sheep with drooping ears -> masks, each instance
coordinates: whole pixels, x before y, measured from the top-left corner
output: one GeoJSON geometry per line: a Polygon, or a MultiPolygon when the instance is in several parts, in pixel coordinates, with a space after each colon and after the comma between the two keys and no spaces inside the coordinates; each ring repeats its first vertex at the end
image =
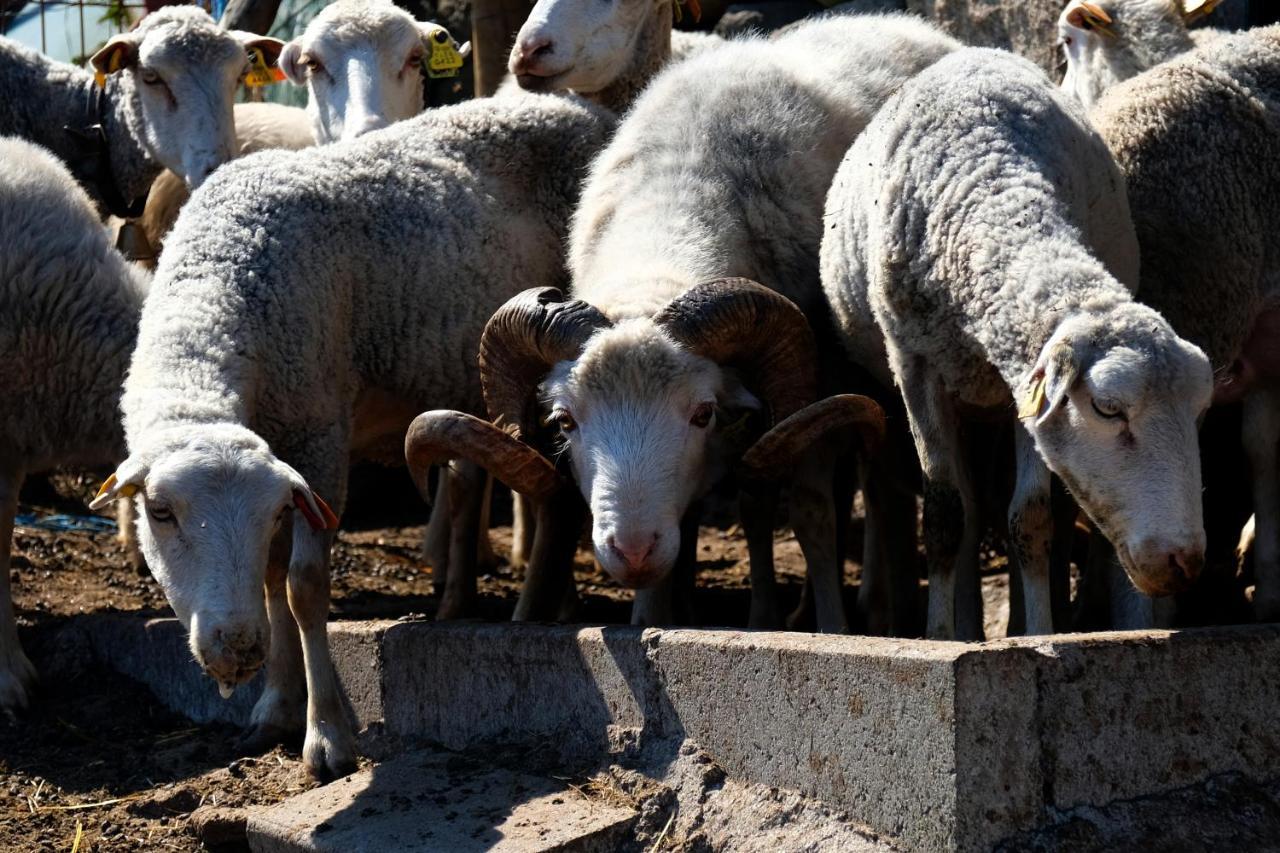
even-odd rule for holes
{"type": "MultiPolygon", "coordinates": [[[[327,496],[341,513],[350,458],[396,459],[411,415],[435,405],[480,412],[483,405],[475,356],[484,324],[501,302],[531,281],[556,283],[564,277],[563,241],[584,168],[612,129],[611,114],[573,98],[525,95],[518,98],[479,100],[435,110],[350,142],[295,152],[267,151],[231,162],[200,189],[179,217],[144,310],[122,404],[129,453],[94,504],[134,492],[139,509],[139,540],[149,565],[189,633],[192,651],[204,670],[229,692],[267,664],[266,687],[253,712],[249,746],[264,746],[305,726],[304,762],[318,776],[344,774],[354,768],[354,746],[327,647],[329,549],[336,520],[317,496],[327,496]]],[[[454,498],[452,561],[474,558],[479,489],[454,498]]]]}
{"type": "MultiPolygon", "coordinates": [[[[708,487],[725,455],[721,430],[745,411],[764,409],[776,428],[795,437],[816,392],[816,355],[805,313],[825,314],[817,266],[822,206],[831,176],[848,145],[896,86],[959,45],[922,21],[904,16],[865,16],[814,21],[777,40],[754,38],[729,43],[671,67],[655,78],[594,164],[575,217],[570,253],[573,302],[556,293],[528,292],[496,314],[482,343],[481,356],[489,413],[522,435],[532,430],[531,401],[557,425],[580,490],[592,509],[595,557],[615,579],[642,590],[633,622],[670,622],[673,606],[662,591],[692,538],[682,528],[691,503],[708,487]]],[[[846,630],[835,543],[830,459],[804,456],[791,493],[792,516],[816,586],[822,631],[846,630]]],[[[747,521],[752,551],[752,625],[777,624],[776,602],[772,598],[772,514],[765,509],[747,521]]],[[[513,448],[511,458],[536,468],[537,453],[496,430],[492,442],[513,448]]],[[[879,424],[879,412],[859,398],[842,423],[879,424]]],[[[795,455],[801,448],[771,438],[772,454],[795,455]]],[[[491,469],[500,480],[511,472],[491,469]]]]}
{"type": "Polygon", "coordinates": [[[1020,417],[1015,434],[1017,481],[1009,512],[1012,557],[1023,572],[1028,631],[1052,632],[1049,589],[1049,472],[1056,473],[1118,551],[1134,583],[1152,595],[1177,591],[1196,576],[1204,553],[1196,431],[1213,389],[1204,352],[1181,338],[1159,313],[1132,300],[1139,258],[1120,171],[1079,107],[1031,64],[1003,51],[968,49],[948,57],[901,87],[850,149],[831,187],[822,257],[824,288],[850,353],[857,362],[900,387],[926,479],[925,528],[929,567],[929,635],[942,638],[980,636],[981,626],[961,623],[955,607],[955,586],[976,580],[980,525],[975,477],[966,465],[961,436],[984,419],[1020,417]],[[954,519],[959,509],[964,529],[938,519],[954,519]]]}
{"type": "Polygon", "coordinates": [[[1092,107],[1108,88],[1156,65],[1221,35],[1221,31],[1210,29],[1189,30],[1187,26],[1211,13],[1222,0],[1073,0],[1063,9],[1058,22],[1058,36],[1067,66],[1061,87],[1073,94],[1087,107],[1092,107]]]}
{"type": "Polygon", "coordinates": [[[1280,26],[1221,36],[1209,44],[1156,67],[1110,90],[1090,115],[1123,171],[1143,261],[1138,296],[1166,316],[1177,332],[1204,349],[1215,372],[1215,401],[1244,403],[1243,443],[1252,467],[1257,581],[1254,606],[1259,618],[1270,620],[1280,615],[1280,476],[1277,459],[1280,442],[1280,349],[1276,345],[1280,323],[1280,237],[1274,224],[1280,220],[1280,26]]]}
{"type": "Polygon", "coordinates": [[[63,159],[103,209],[120,216],[137,215],[152,182],[165,167],[180,175],[190,186],[197,186],[217,167],[234,156],[236,146],[232,108],[235,95],[250,66],[247,49],[260,50],[267,61],[273,61],[283,43],[275,39],[223,30],[200,7],[173,5],[147,15],[133,31],[112,37],[90,60],[101,82],[96,84],[94,72],[51,60],[8,39],[0,38],[0,134],[20,136],[44,146],[63,159]]]}
{"type": "Polygon", "coordinates": [[[20,139],[0,137],[0,357],[6,366],[0,385],[0,556],[0,712],[11,713],[26,707],[35,674],[18,641],[10,590],[10,548],[19,492],[25,475],[64,465],[93,466],[117,462],[123,455],[123,436],[119,418],[119,398],[148,281],[146,273],[129,265],[113,247],[91,201],[61,162],[45,149],[20,139]]]}

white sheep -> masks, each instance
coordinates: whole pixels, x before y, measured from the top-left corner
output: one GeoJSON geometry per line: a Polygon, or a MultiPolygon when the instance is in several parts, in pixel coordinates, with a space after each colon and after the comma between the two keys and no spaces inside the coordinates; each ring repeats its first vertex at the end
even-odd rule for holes
{"type": "Polygon", "coordinates": [[[139,309],[147,287],[147,274],[131,266],[115,251],[91,201],[60,160],[41,147],[16,138],[0,137],[0,356],[6,366],[0,385],[0,411],[4,412],[0,436],[0,711],[11,714],[25,707],[35,674],[18,641],[10,591],[10,552],[19,492],[25,475],[63,465],[91,466],[117,462],[123,455],[123,437],[118,411],[121,386],[136,335],[139,309]]]}
{"type": "Polygon", "coordinates": [[[679,0],[603,3],[598,0],[538,0],[515,38],[507,66],[519,87],[531,91],[572,91],[621,114],[626,111],[655,75],[671,61],[687,59],[725,42],[712,34],[676,31],[672,29],[673,4],[679,0]]]}
{"type": "Polygon", "coordinates": [[[1149,594],[1168,594],[1196,577],[1204,554],[1196,431],[1213,391],[1208,361],[1199,349],[1180,338],[1157,312],[1132,300],[1139,258],[1120,171],[1076,102],[1055,89],[1035,65],[1002,51],[974,48],[949,56],[902,86],[850,149],[830,190],[822,255],[823,285],[853,360],[901,388],[926,481],[925,526],[930,578],[928,629],[930,637],[980,638],[982,620],[955,608],[956,584],[976,583],[980,522],[974,474],[966,462],[962,436],[987,420],[1020,417],[1015,433],[1017,480],[1009,512],[1011,555],[1021,568],[1029,632],[1052,632],[1048,571],[1052,521],[1049,510],[1050,470],[1057,474],[1117,549],[1132,580],[1149,594]],[[946,521],[962,514],[963,531],[946,521]]]}
{"type": "Polygon", "coordinates": [[[279,57],[280,70],[296,85],[308,87],[308,108],[317,144],[352,138],[418,114],[424,107],[424,74],[457,74],[464,58],[470,53],[470,42],[459,46],[447,30],[438,24],[418,21],[388,0],[338,0],[324,7],[299,36],[286,44],[279,57]]]}
{"type": "MultiPolygon", "coordinates": [[[[825,313],[817,265],[823,200],[839,159],[882,101],[902,82],[959,45],[921,20],[904,16],[865,16],[814,21],[775,41],[758,38],[729,42],[661,72],[631,109],[613,141],[595,162],[575,218],[570,256],[576,310],[550,308],[555,296],[525,294],[496,315],[480,352],[490,414],[529,430],[524,407],[542,381],[543,408],[559,426],[580,489],[593,512],[593,544],[597,560],[617,581],[632,587],[653,588],[666,583],[688,539],[679,529],[688,507],[716,476],[720,427],[734,421],[726,413],[768,407],[776,422],[806,405],[814,393],[812,338],[799,311],[825,313]],[[529,344],[551,333],[543,326],[567,311],[580,327],[555,349],[529,344]]],[[[816,585],[821,630],[845,630],[831,501],[831,462],[806,457],[792,491],[792,516],[816,585]]],[[[752,521],[753,625],[777,622],[771,579],[772,517],[752,521]]],[[[670,621],[670,603],[654,595],[637,598],[635,622],[670,621]]],[[[511,471],[490,470],[507,483],[511,471]]]]}
{"type": "Polygon", "coordinates": [[[236,151],[232,101],[250,66],[246,50],[260,51],[266,61],[273,61],[283,43],[275,39],[224,31],[198,6],[172,6],[150,13],[133,31],[113,37],[90,59],[96,74],[68,64],[55,62],[8,39],[0,38],[0,134],[19,136],[42,145],[64,160],[104,210],[119,216],[137,216],[151,183],[165,167],[180,175],[191,186],[196,186],[236,151]]]}
{"type": "Polygon", "coordinates": [[[1058,22],[1059,41],[1067,65],[1062,87],[1073,94],[1087,107],[1092,107],[1108,88],[1215,37],[1222,33],[1211,29],[1188,30],[1188,24],[1208,15],[1222,0],[1073,0],[1063,9],[1058,22]]]}
{"type": "Polygon", "coordinates": [[[1178,333],[1204,349],[1216,374],[1215,401],[1244,400],[1244,444],[1251,466],[1255,521],[1256,592],[1253,605],[1260,620],[1280,619],[1280,397],[1275,390],[1280,374],[1280,313],[1276,309],[1280,271],[1280,240],[1275,225],[1280,217],[1280,26],[1229,35],[1160,65],[1108,91],[1090,115],[1123,171],[1143,260],[1138,296],[1166,316],[1178,333]]]}
{"type": "MultiPolygon", "coordinates": [[[[526,95],[518,98],[480,100],[434,110],[351,142],[291,152],[269,150],[231,162],[195,193],[176,223],[145,308],[122,403],[129,453],[94,505],[137,491],[140,542],[148,563],[190,634],[191,648],[202,666],[228,693],[267,663],[267,686],[253,713],[251,745],[274,742],[305,723],[304,762],[317,775],[343,774],[354,768],[354,746],[327,650],[328,560],[336,519],[315,494],[327,495],[341,513],[351,457],[397,458],[411,415],[435,404],[478,412],[483,407],[475,355],[485,322],[501,302],[530,281],[554,283],[563,277],[563,240],[583,169],[613,128],[611,115],[576,99],[526,95]],[[297,506],[290,540],[276,538],[297,506]]],[[[454,501],[453,533],[464,541],[450,559],[474,555],[479,489],[473,501],[454,501]]]]}

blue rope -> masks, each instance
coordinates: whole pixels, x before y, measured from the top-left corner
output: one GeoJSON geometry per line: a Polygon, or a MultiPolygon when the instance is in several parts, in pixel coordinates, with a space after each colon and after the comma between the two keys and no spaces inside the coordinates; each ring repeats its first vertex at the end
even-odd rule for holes
{"type": "Polygon", "coordinates": [[[41,516],[29,513],[16,515],[15,525],[24,528],[65,532],[70,531],[97,532],[110,532],[116,530],[116,523],[110,519],[97,516],[83,516],[60,514],[41,516]]]}

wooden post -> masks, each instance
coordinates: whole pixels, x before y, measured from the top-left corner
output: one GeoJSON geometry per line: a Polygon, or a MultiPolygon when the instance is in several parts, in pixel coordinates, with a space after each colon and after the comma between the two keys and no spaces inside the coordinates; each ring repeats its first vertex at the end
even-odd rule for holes
{"type": "Polygon", "coordinates": [[[472,59],[476,95],[482,97],[492,95],[497,89],[506,73],[508,55],[516,34],[534,5],[528,0],[474,0],[472,10],[472,59]]]}

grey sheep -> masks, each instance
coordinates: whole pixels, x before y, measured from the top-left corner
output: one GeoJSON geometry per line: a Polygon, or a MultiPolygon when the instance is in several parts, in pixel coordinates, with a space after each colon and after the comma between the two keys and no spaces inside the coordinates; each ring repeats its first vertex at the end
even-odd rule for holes
{"type": "Polygon", "coordinates": [[[18,642],[10,589],[10,552],[19,492],[25,475],[63,465],[93,466],[118,462],[123,456],[123,437],[119,414],[121,387],[136,336],[139,310],[149,283],[145,272],[130,266],[114,249],[89,197],[59,160],[39,146],[12,137],[0,137],[0,358],[6,366],[0,380],[0,411],[5,412],[0,433],[0,712],[11,713],[26,707],[35,672],[18,642]]]}
{"type": "Polygon", "coordinates": [[[1280,615],[1280,472],[1277,468],[1277,446],[1280,442],[1280,399],[1274,390],[1280,375],[1280,313],[1276,309],[1280,288],[1280,88],[1280,26],[1224,36],[1109,90],[1090,115],[1124,172],[1143,262],[1138,296],[1166,316],[1178,333],[1204,349],[1216,374],[1216,401],[1244,400],[1244,442],[1253,473],[1257,589],[1253,602],[1259,618],[1271,621],[1280,615]]]}
{"type": "Polygon", "coordinates": [[[1120,171],[1077,103],[1061,92],[1030,62],[1001,51],[969,48],[944,59],[901,87],[852,147],[835,177],[827,203],[828,228],[822,247],[823,286],[851,356],[868,369],[894,381],[902,393],[925,477],[925,526],[930,578],[928,631],[931,637],[980,637],[981,621],[955,609],[956,584],[976,583],[980,523],[974,474],[966,465],[961,436],[985,420],[1019,418],[1015,432],[1017,481],[1009,512],[1012,559],[1023,571],[1029,632],[1052,632],[1048,572],[1052,520],[1049,511],[1050,470],[1061,477],[1079,503],[1114,544],[1134,583],[1150,594],[1174,592],[1196,576],[1204,551],[1196,429],[1213,391],[1208,361],[1197,347],[1181,339],[1157,312],[1132,300],[1139,258],[1120,171]],[[961,511],[963,531],[943,522],[961,511]]]}
{"type": "Polygon", "coordinates": [[[0,134],[19,136],[45,146],[62,159],[105,211],[120,216],[137,216],[152,181],[167,167],[194,187],[236,152],[232,102],[250,66],[246,50],[258,50],[271,62],[283,45],[279,40],[223,30],[201,8],[172,5],[147,15],[133,31],[113,37],[90,61],[103,82],[95,84],[95,73],[47,58],[8,39],[0,38],[0,134]]]}
{"type": "MultiPolygon", "coordinates": [[[[405,428],[415,413],[437,405],[478,412],[483,406],[475,355],[485,322],[506,297],[531,283],[556,283],[564,279],[563,241],[584,167],[613,129],[610,114],[573,98],[525,95],[518,98],[480,100],[435,110],[350,142],[293,152],[266,151],[231,162],[195,193],[173,229],[144,312],[122,403],[129,454],[98,499],[138,492],[139,544],[170,602],[188,630],[194,656],[227,694],[267,663],[267,686],[252,715],[252,743],[271,743],[305,723],[304,764],[317,775],[343,774],[354,768],[354,746],[327,650],[328,562],[336,517],[316,495],[328,496],[341,513],[351,457],[400,458],[405,428]]],[[[469,530],[474,555],[476,503],[453,502],[455,538],[469,530]]]]}

